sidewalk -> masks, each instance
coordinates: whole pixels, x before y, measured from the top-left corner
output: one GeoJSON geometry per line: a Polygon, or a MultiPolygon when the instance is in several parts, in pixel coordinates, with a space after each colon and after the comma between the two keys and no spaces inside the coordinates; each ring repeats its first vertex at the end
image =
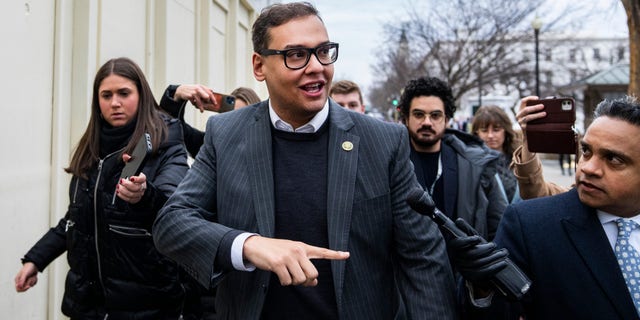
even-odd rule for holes
{"type": "Polygon", "coordinates": [[[567,168],[565,168],[565,175],[562,175],[560,168],[559,163],[557,159],[542,159],[543,170],[543,174],[546,181],[553,182],[561,186],[566,186],[568,187],[574,184],[575,180],[575,168],[572,167],[571,170],[572,176],[567,175],[567,168]]]}

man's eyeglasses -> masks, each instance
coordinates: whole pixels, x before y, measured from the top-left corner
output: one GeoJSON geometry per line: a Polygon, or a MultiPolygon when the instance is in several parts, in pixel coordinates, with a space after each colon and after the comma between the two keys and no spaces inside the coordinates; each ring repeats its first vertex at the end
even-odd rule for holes
{"type": "Polygon", "coordinates": [[[419,112],[414,112],[413,111],[412,116],[418,120],[423,121],[426,115],[429,117],[431,122],[434,123],[438,123],[444,119],[444,113],[441,111],[433,111],[429,113],[419,112]]]}
{"type": "Polygon", "coordinates": [[[308,63],[312,54],[315,55],[319,62],[323,65],[329,65],[335,62],[338,57],[338,50],[339,44],[330,42],[318,46],[314,48],[294,48],[282,50],[263,49],[258,53],[265,56],[274,55],[282,55],[284,58],[284,62],[286,67],[293,70],[297,70],[305,67],[308,63]]]}

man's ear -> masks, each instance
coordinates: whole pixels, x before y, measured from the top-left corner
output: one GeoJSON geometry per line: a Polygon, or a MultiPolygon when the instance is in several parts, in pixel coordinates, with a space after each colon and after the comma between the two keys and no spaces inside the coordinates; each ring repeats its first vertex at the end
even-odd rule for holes
{"type": "Polygon", "coordinates": [[[253,73],[256,80],[260,81],[264,81],[265,80],[265,76],[263,70],[264,66],[263,61],[263,57],[257,53],[254,52],[252,56],[253,73]]]}

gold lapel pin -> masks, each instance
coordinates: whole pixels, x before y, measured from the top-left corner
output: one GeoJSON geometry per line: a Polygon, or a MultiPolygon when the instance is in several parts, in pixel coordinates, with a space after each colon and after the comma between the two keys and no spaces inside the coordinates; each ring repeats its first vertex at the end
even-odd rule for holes
{"type": "Polygon", "coordinates": [[[353,143],[349,141],[344,141],[342,144],[342,149],[346,151],[351,151],[353,148],[353,143]]]}

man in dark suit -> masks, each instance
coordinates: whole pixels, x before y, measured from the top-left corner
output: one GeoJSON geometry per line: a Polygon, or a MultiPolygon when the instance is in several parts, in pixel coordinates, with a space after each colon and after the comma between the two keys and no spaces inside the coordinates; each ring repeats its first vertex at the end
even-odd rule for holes
{"type": "Polygon", "coordinates": [[[496,245],[507,249],[510,257],[532,280],[531,289],[520,304],[526,319],[637,319],[640,308],[640,284],[635,279],[639,274],[640,258],[621,268],[627,259],[618,255],[618,251],[624,254],[626,244],[630,244],[628,256],[636,255],[640,242],[640,229],[618,225],[640,223],[640,104],[630,97],[620,100],[600,102],[595,112],[595,118],[581,141],[582,155],[577,167],[575,188],[563,194],[530,200],[508,207],[500,224],[495,240],[496,245]],[[630,235],[623,232],[631,229],[630,235]]]}
{"type": "Polygon", "coordinates": [[[453,280],[443,239],[434,223],[410,210],[405,202],[407,192],[418,185],[409,159],[408,136],[403,127],[345,110],[327,99],[339,46],[329,41],[327,31],[315,8],[307,3],[274,4],[264,9],[253,25],[253,71],[257,80],[266,82],[270,100],[208,119],[204,144],[188,174],[158,216],[153,230],[157,249],[176,261],[205,287],[217,286],[216,311],[221,319],[450,319],[455,317],[453,280]]]}

